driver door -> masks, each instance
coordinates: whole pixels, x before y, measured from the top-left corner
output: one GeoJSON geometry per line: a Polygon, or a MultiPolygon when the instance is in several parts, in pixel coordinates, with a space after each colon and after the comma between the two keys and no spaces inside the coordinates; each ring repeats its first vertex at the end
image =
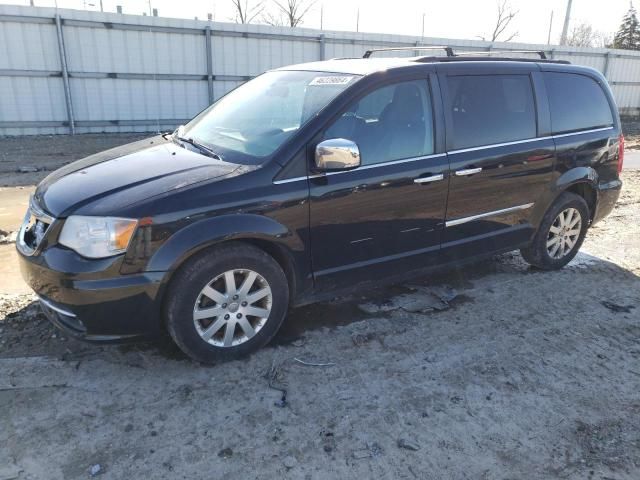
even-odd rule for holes
{"type": "Polygon", "coordinates": [[[310,226],[313,267],[317,288],[333,288],[382,275],[386,276],[434,263],[439,249],[445,214],[448,186],[448,164],[445,152],[437,153],[434,131],[434,112],[430,82],[426,78],[389,84],[371,91],[355,102],[326,128],[319,140],[342,138],[354,141],[360,149],[361,165],[353,170],[310,174],[310,226]]]}

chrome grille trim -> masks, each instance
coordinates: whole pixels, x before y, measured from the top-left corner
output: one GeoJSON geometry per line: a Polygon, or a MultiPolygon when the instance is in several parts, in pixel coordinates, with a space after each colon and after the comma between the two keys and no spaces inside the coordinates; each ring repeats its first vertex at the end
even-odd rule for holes
{"type": "Polygon", "coordinates": [[[23,254],[27,256],[34,256],[39,250],[39,248],[46,236],[55,220],[55,218],[46,213],[35,203],[33,195],[31,195],[28,208],[19,231],[16,245],[18,250],[23,254]],[[25,239],[26,230],[31,220],[32,216],[37,222],[33,224],[34,228],[38,223],[45,225],[38,242],[33,246],[29,245],[25,239]]]}
{"type": "Polygon", "coordinates": [[[36,219],[40,220],[46,223],[50,226],[54,222],[55,218],[51,216],[46,213],[35,203],[33,194],[31,195],[29,201],[29,209],[36,219]]]}

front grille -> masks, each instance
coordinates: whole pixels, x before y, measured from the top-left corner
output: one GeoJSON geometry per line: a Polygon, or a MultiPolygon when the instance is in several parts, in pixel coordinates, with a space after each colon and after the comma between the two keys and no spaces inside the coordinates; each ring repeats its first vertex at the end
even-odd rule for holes
{"type": "Polygon", "coordinates": [[[31,217],[25,227],[24,236],[23,241],[30,249],[35,250],[41,243],[49,226],[50,225],[41,220],[33,217],[31,217]]]}
{"type": "Polygon", "coordinates": [[[45,213],[36,205],[32,196],[29,203],[29,207],[27,211],[21,228],[18,237],[18,245],[22,252],[28,255],[32,255],[38,249],[45,237],[54,219],[45,213]]]}

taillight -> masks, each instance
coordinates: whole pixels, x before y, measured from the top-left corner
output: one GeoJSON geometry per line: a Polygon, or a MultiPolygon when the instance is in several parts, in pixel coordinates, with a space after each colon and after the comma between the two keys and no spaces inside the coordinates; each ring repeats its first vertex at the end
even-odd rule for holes
{"type": "Polygon", "coordinates": [[[624,156],[624,138],[623,134],[620,134],[619,139],[618,161],[617,170],[618,174],[620,174],[622,170],[623,166],[624,156]]]}

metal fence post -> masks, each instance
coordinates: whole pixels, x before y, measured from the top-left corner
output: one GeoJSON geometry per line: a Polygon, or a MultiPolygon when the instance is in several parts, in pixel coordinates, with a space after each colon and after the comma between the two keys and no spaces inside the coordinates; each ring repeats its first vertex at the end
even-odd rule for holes
{"type": "Polygon", "coordinates": [[[605,78],[605,79],[609,80],[608,76],[609,72],[610,62],[610,53],[608,50],[607,52],[604,56],[605,58],[605,62],[603,70],[603,74],[605,78]]]}
{"type": "Polygon", "coordinates": [[[325,34],[321,34],[319,35],[320,55],[320,59],[321,61],[325,60],[325,49],[326,45],[325,34]]]}
{"type": "Polygon", "coordinates": [[[58,43],[59,55],[60,55],[62,71],[64,92],[65,96],[67,115],[71,134],[75,135],[75,123],[70,88],[67,64],[66,53],[63,36],[61,19],[59,14],[55,14],[55,20],[58,43]]]}
{"type": "Polygon", "coordinates": [[[206,57],[207,74],[208,90],[208,94],[209,104],[213,104],[214,100],[213,77],[212,54],[212,47],[211,28],[208,24],[205,29],[205,35],[206,57]]]}

